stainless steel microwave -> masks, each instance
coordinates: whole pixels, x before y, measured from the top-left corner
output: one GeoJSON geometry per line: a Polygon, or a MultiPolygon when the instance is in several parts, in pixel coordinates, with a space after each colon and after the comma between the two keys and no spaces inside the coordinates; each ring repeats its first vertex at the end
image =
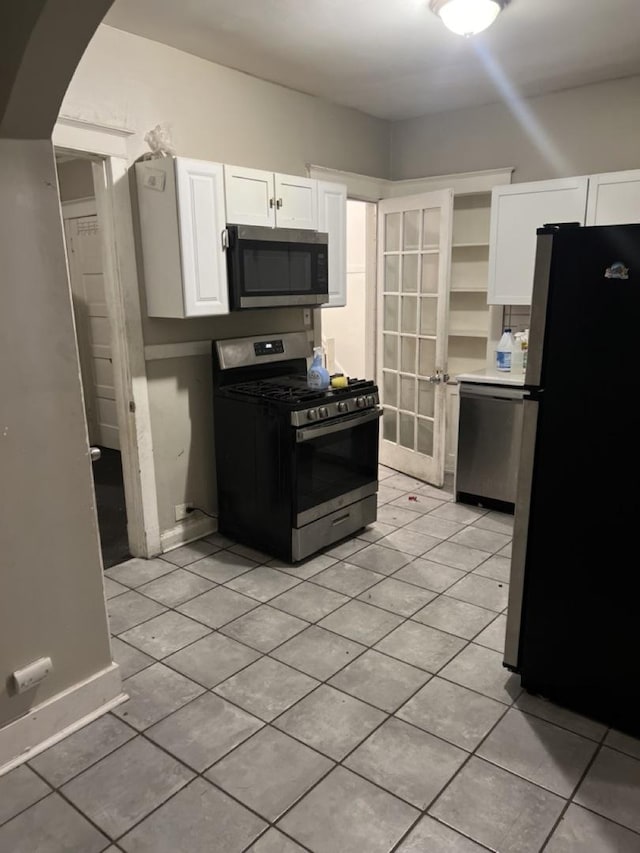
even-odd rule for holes
{"type": "Polygon", "coordinates": [[[328,288],[328,233],[309,230],[274,228],[231,224],[227,226],[228,241],[227,252],[227,264],[231,310],[291,306],[316,306],[329,301],[328,288]]]}

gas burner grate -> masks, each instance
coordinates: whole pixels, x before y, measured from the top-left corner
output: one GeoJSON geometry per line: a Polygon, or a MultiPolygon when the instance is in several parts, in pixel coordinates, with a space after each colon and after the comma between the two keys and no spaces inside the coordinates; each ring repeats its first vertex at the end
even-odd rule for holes
{"type": "Polygon", "coordinates": [[[360,390],[370,389],[374,387],[374,383],[370,380],[350,379],[347,386],[343,388],[331,388],[326,391],[319,391],[307,388],[306,377],[293,376],[282,378],[263,380],[255,380],[234,385],[229,389],[235,393],[248,396],[262,398],[292,404],[299,404],[329,397],[334,398],[351,395],[360,390]]]}

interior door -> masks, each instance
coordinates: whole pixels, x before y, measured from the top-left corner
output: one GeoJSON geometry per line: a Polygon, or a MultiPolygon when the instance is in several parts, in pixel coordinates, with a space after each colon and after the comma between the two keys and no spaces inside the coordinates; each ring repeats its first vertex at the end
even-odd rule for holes
{"type": "Polygon", "coordinates": [[[65,225],[69,262],[70,277],[78,342],[90,444],[115,449],[120,448],[116,408],[111,343],[111,326],[106,304],[102,260],[102,243],[96,214],[66,219],[65,225]]]}
{"type": "Polygon", "coordinates": [[[377,373],[381,399],[384,410],[381,433],[380,460],[385,465],[438,486],[444,483],[448,311],[453,203],[453,190],[434,192],[381,201],[378,206],[378,322],[377,373]]]}

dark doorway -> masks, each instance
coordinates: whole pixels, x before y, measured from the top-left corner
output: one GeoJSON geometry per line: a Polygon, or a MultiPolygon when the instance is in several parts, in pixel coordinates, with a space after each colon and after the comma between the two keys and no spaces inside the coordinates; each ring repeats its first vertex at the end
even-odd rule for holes
{"type": "Polygon", "coordinates": [[[128,542],[126,509],[121,460],[121,453],[117,450],[101,447],[101,458],[93,463],[93,471],[103,563],[105,569],[124,561],[130,557],[128,542]]]}

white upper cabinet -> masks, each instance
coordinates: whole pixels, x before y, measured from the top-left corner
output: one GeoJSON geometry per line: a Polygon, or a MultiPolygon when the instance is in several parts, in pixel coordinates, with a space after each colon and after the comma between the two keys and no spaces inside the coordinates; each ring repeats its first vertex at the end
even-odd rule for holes
{"type": "Polygon", "coordinates": [[[277,227],[317,230],[317,210],[317,181],[306,178],[275,174],[276,220],[277,227]]]}
{"type": "Polygon", "coordinates": [[[342,307],[346,305],[347,294],[346,290],[347,286],[346,235],[347,191],[346,186],[331,182],[317,181],[317,223],[319,231],[329,233],[328,264],[329,286],[329,302],[322,307],[342,307]]]}
{"type": "Polygon", "coordinates": [[[496,187],[492,194],[488,295],[488,304],[531,305],[536,244],[536,230],[547,223],[576,222],[585,224],[589,177],[574,178],[496,187]]]}
{"type": "Polygon", "coordinates": [[[148,316],[181,318],[225,314],[229,311],[226,259],[223,247],[223,233],[226,225],[223,168],[221,164],[178,157],[142,161],[135,165],[137,185],[147,309],[148,316]]]}
{"type": "Polygon", "coordinates": [[[280,227],[316,230],[317,226],[317,181],[306,178],[283,175],[260,170],[224,165],[227,218],[228,223],[272,227],[280,227]]]}
{"type": "Polygon", "coordinates": [[[228,223],[274,227],[276,223],[276,213],[274,191],[274,173],[265,171],[226,165],[224,167],[227,219],[228,223]]]}
{"type": "Polygon", "coordinates": [[[587,225],[607,225],[640,223],[640,170],[594,175],[589,178],[589,194],[587,210],[587,225]]]}

